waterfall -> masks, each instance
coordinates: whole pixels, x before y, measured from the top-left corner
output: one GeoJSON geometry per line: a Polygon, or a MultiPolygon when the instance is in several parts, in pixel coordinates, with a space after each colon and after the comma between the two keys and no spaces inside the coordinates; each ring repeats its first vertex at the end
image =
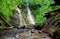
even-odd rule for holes
{"type": "Polygon", "coordinates": [[[34,17],[33,16],[31,13],[31,11],[29,7],[27,7],[27,19],[29,20],[29,24],[35,25],[34,17]]]}
{"type": "Polygon", "coordinates": [[[16,10],[18,14],[19,22],[20,20],[19,25],[20,23],[19,27],[23,27],[25,24],[26,26],[26,24],[23,18],[21,11],[22,10],[17,7],[16,10]]]}
{"type": "MultiPolygon", "coordinates": [[[[27,28],[27,25],[23,18],[21,11],[22,10],[17,7],[16,10],[18,14],[19,22],[20,20],[19,25],[20,23],[19,27],[23,27],[25,25],[27,28]]],[[[30,11],[29,7],[27,7],[27,18],[30,26],[31,25],[35,25],[35,23],[33,15],[31,13],[31,9],[30,11]]]]}

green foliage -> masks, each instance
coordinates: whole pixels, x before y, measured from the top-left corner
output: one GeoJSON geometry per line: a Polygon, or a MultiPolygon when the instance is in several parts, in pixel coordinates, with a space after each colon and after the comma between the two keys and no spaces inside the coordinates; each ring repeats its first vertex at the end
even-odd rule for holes
{"type": "Polygon", "coordinates": [[[29,6],[32,11],[33,16],[34,14],[35,20],[35,21],[39,23],[43,23],[46,19],[44,16],[46,12],[48,12],[54,10],[59,9],[58,6],[53,6],[53,7],[49,5],[56,3],[53,1],[55,0],[25,0],[23,4],[26,4],[24,5],[29,6]],[[40,5],[42,7],[37,7],[36,5],[40,5]],[[36,11],[35,9],[36,7],[36,11]]]}
{"type": "Polygon", "coordinates": [[[42,23],[47,19],[44,17],[45,13],[52,11],[59,9],[60,9],[60,6],[56,5],[58,6],[45,6],[41,7],[36,10],[32,10],[32,12],[36,20],[36,22],[41,23],[42,23]]]}
{"type": "Polygon", "coordinates": [[[0,25],[2,25],[3,21],[1,19],[0,21],[0,25]]]}
{"type": "MultiPolygon", "coordinates": [[[[0,0],[0,12],[2,12],[4,18],[8,21],[9,21],[11,16],[13,16],[13,11],[19,5],[22,7],[22,5],[26,5],[26,6],[29,6],[31,10],[33,15],[34,15],[36,22],[41,23],[44,22],[46,19],[44,16],[46,12],[49,12],[53,10],[56,10],[60,8],[60,6],[57,5],[57,6],[50,6],[50,5],[55,3],[54,0],[0,0]],[[38,7],[38,8],[35,5],[38,5],[39,4],[41,7],[38,7]],[[34,6],[37,8],[36,10],[35,9],[33,9],[34,6]],[[30,6],[31,6],[31,7],[30,6]],[[31,8],[32,8],[32,9],[31,8]]],[[[24,12],[23,13],[24,13],[24,12]]],[[[26,14],[25,15],[26,15],[26,14]]]]}
{"type": "MultiPolygon", "coordinates": [[[[33,9],[32,10],[32,12],[34,16],[37,23],[42,23],[47,19],[44,17],[45,13],[59,9],[60,9],[60,6],[56,5],[57,6],[50,6],[50,5],[55,3],[54,0],[38,0],[34,1],[35,0],[31,1],[31,4],[29,1],[30,5],[28,6],[33,5],[40,4],[42,6],[36,9],[37,10],[33,9]]],[[[32,8],[34,7],[30,7],[32,8]]]]}
{"type": "Polygon", "coordinates": [[[51,4],[52,4],[56,3],[52,0],[27,0],[25,1],[28,6],[35,4],[40,4],[42,6],[47,6],[51,4]]]}
{"type": "Polygon", "coordinates": [[[15,0],[0,0],[0,12],[2,12],[2,14],[3,14],[5,19],[8,21],[9,19],[9,17],[13,15],[12,11],[15,9],[18,4],[18,0],[13,1],[15,0]]]}

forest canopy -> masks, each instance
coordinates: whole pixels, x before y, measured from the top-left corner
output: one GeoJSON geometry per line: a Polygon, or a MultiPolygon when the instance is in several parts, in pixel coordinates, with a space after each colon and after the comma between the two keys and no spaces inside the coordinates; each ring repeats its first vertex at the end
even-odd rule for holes
{"type": "MultiPolygon", "coordinates": [[[[0,0],[0,14],[2,14],[3,16],[6,19],[6,21],[9,21],[11,16],[13,16],[13,10],[16,9],[17,6],[20,6],[23,7],[23,6],[28,6],[31,9],[33,15],[34,15],[34,18],[35,18],[35,22],[37,22],[37,23],[43,23],[46,20],[46,17],[44,17],[45,13],[59,9],[60,7],[59,5],[56,5],[56,6],[50,6],[51,4],[55,4],[54,0],[0,0]]],[[[24,13],[24,12],[23,12],[24,13]]],[[[0,21],[1,21],[1,20],[0,21]]],[[[2,22],[1,23],[2,23],[2,22]]]]}

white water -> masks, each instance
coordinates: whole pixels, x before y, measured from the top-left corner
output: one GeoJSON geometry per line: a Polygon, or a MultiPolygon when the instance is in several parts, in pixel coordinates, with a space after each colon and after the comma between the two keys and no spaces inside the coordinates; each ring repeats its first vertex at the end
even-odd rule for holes
{"type": "Polygon", "coordinates": [[[31,13],[31,9],[30,11],[29,7],[27,7],[27,19],[29,20],[29,24],[30,24],[34,25],[35,23],[33,15],[31,13]]]}
{"type": "Polygon", "coordinates": [[[23,18],[21,11],[22,10],[17,7],[16,10],[18,13],[18,17],[20,21],[20,27],[22,27],[23,25],[27,25],[26,24],[23,18]]]}
{"type": "MultiPolygon", "coordinates": [[[[21,26],[26,25],[27,28],[27,25],[24,20],[21,12],[21,8],[20,10],[17,6],[16,10],[18,14],[18,17],[20,22],[19,25],[20,23],[19,27],[23,27],[21,26]]],[[[31,24],[34,25],[35,25],[35,23],[33,15],[31,13],[31,9],[30,11],[29,7],[27,7],[27,18],[30,26],[31,24]]]]}

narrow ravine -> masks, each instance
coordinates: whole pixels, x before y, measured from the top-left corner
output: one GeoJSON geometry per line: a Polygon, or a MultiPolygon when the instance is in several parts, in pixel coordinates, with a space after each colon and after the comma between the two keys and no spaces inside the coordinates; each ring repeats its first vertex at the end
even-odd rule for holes
{"type": "MultiPolygon", "coordinates": [[[[6,33],[1,33],[4,35],[0,36],[0,39],[51,39],[48,34],[42,32],[38,33],[38,31],[34,29],[34,30],[33,34],[32,31],[31,33],[32,29],[20,29],[14,28],[16,29],[14,29],[2,31],[6,33]],[[5,36],[5,34],[6,34],[6,35],[5,36]]],[[[19,27],[22,27],[26,24],[22,15],[21,11],[22,10],[17,7],[16,10],[18,14],[19,22],[19,27]]],[[[35,25],[34,17],[33,16],[31,11],[29,7],[27,7],[27,18],[29,22],[30,25],[35,25]]]]}

